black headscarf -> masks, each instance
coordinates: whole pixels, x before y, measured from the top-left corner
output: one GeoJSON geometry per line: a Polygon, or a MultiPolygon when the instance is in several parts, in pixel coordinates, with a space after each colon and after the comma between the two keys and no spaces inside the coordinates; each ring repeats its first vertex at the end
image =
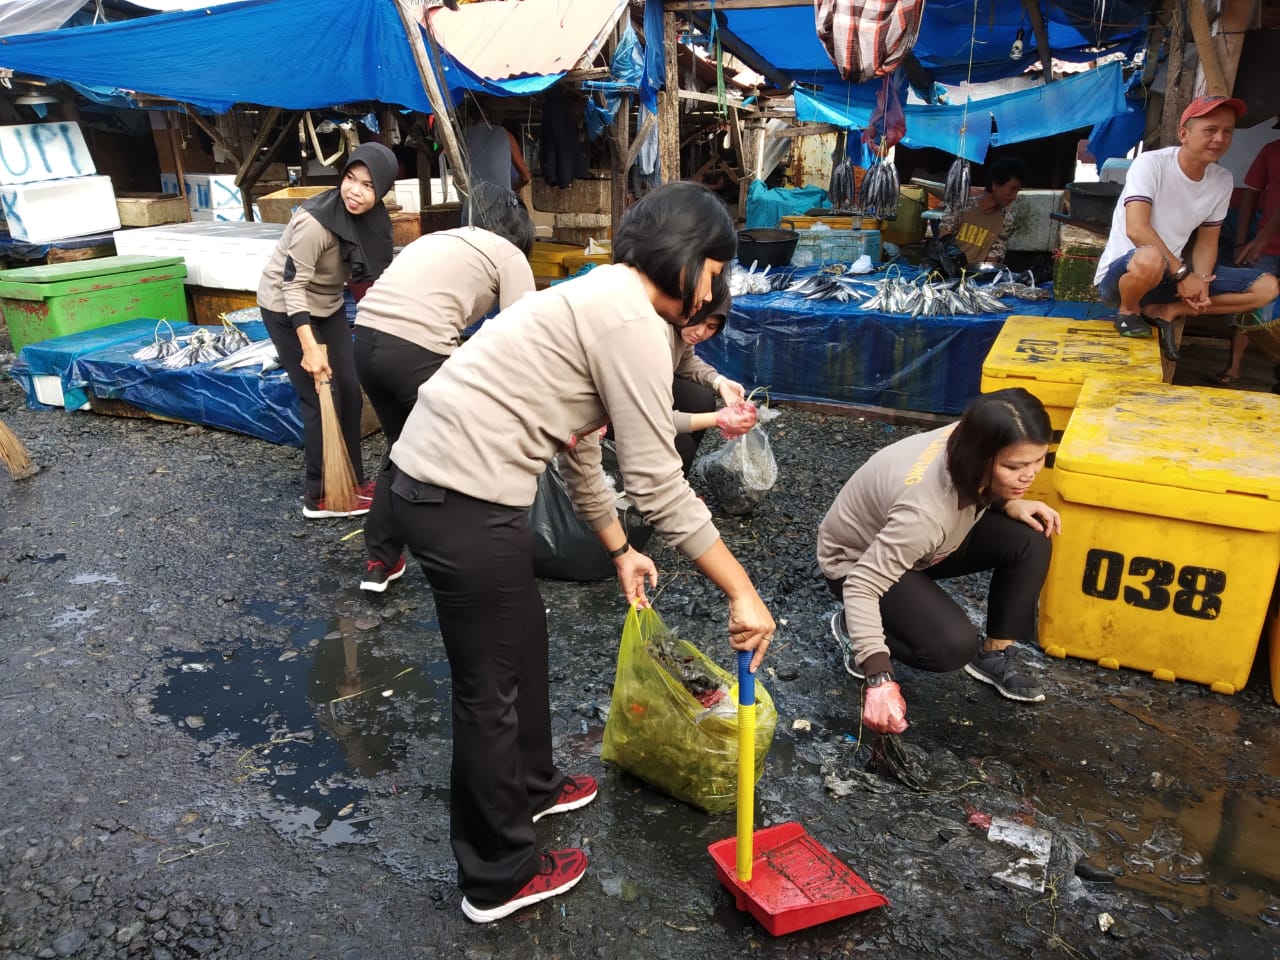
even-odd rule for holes
{"type": "Polygon", "coordinates": [[[379,277],[393,258],[392,224],[381,198],[393,187],[398,165],[395,156],[389,148],[376,142],[359,145],[350,155],[339,176],[340,183],[353,164],[363,164],[369,171],[377,199],[372,209],[363,215],[353,216],[344,206],[339,187],[306,200],[301,207],[339,238],[342,258],[350,265],[352,281],[371,282],[379,277]]]}

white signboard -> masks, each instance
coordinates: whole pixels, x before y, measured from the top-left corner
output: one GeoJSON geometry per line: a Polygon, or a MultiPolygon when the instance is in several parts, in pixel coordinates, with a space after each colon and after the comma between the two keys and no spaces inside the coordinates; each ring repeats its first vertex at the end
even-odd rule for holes
{"type": "Polygon", "coordinates": [[[78,124],[71,122],[0,126],[0,184],[22,184],[62,178],[77,177],[95,174],[96,169],[78,124]]]}

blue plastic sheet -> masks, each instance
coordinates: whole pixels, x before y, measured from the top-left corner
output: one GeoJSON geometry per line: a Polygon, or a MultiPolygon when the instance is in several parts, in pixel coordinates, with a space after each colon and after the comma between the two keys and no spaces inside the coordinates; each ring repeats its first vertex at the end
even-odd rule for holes
{"type": "MultiPolygon", "coordinates": [[[[86,383],[95,397],[125,401],[151,413],[206,426],[235,431],[275,443],[302,447],[302,430],[297,395],[283,369],[262,375],[259,367],[224,370],[215,370],[213,362],[169,370],[159,363],[135,360],[131,355],[151,338],[146,337],[116,344],[75,358],[67,377],[86,383]]],[[[266,339],[265,326],[253,322],[240,328],[253,340],[266,339]]]]}
{"type": "MultiPolygon", "coordinates": [[[[78,410],[88,406],[89,396],[86,383],[69,377],[70,367],[77,358],[119,343],[129,342],[134,350],[154,339],[157,321],[150,319],[135,319],[26,345],[11,369],[11,376],[26,393],[28,408],[36,410],[55,410],[63,408],[42,403],[36,398],[35,377],[53,376],[60,378],[66,410],[78,410]]],[[[179,335],[189,334],[195,327],[191,324],[179,322],[170,326],[179,335]]]]}
{"type": "Polygon", "coordinates": [[[729,322],[722,335],[697,346],[699,355],[723,374],[747,385],[767,387],[771,397],[812,402],[857,404],[941,414],[958,414],[980,390],[982,364],[1008,315],[1073,316],[1101,304],[1074,305],[1062,310],[1052,301],[1010,300],[1011,314],[950,317],[911,317],[864,311],[855,304],[812,300],[781,292],[767,294],[735,297],[729,322]]]}
{"type": "Polygon", "coordinates": [[[749,187],[747,201],[746,228],[776,228],[782,216],[803,215],[809,208],[830,207],[828,192],[820,187],[786,188],[768,188],[762,181],[756,180],[749,187]]]}

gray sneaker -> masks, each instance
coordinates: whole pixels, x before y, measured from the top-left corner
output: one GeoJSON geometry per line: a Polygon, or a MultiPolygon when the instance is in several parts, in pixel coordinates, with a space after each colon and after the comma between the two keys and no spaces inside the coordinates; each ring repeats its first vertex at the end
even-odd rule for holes
{"type": "Polygon", "coordinates": [[[1011,646],[999,651],[979,651],[972,661],[965,665],[964,670],[972,677],[982,682],[994,686],[1004,697],[1021,702],[1042,702],[1045,698],[1045,692],[1035,681],[1022,672],[1011,646]]]}
{"type": "Polygon", "coordinates": [[[853,658],[852,643],[845,626],[843,610],[836,610],[831,619],[831,631],[840,649],[844,665],[847,672],[856,679],[861,680],[865,679],[865,674],[856,664],[853,658]]]}

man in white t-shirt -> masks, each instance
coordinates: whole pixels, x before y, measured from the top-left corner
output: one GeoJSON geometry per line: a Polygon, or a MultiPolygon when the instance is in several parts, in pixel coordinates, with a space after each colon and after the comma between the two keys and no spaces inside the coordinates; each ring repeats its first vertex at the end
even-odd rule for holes
{"type": "MultiPolygon", "coordinates": [[[[1168,361],[1177,361],[1184,317],[1194,314],[1235,314],[1263,305],[1278,296],[1276,278],[1259,270],[1217,266],[1218,239],[1234,185],[1232,175],[1217,163],[1231,143],[1237,119],[1245,113],[1245,103],[1235,98],[1207,96],[1194,99],[1180,117],[1179,146],[1144,152],[1131,165],[1113,217],[1111,231],[1094,279],[1104,303],[1117,307],[1115,326],[1125,336],[1150,337],[1149,325],[1159,328],[1162,353],[1168,361]],[[1196,238],[1186,261],[1181,256],[1193,232],[1196,238]]],[[[1173,367],[1166,365],[1166,379],[1171,378],[1173,367]]]]}

